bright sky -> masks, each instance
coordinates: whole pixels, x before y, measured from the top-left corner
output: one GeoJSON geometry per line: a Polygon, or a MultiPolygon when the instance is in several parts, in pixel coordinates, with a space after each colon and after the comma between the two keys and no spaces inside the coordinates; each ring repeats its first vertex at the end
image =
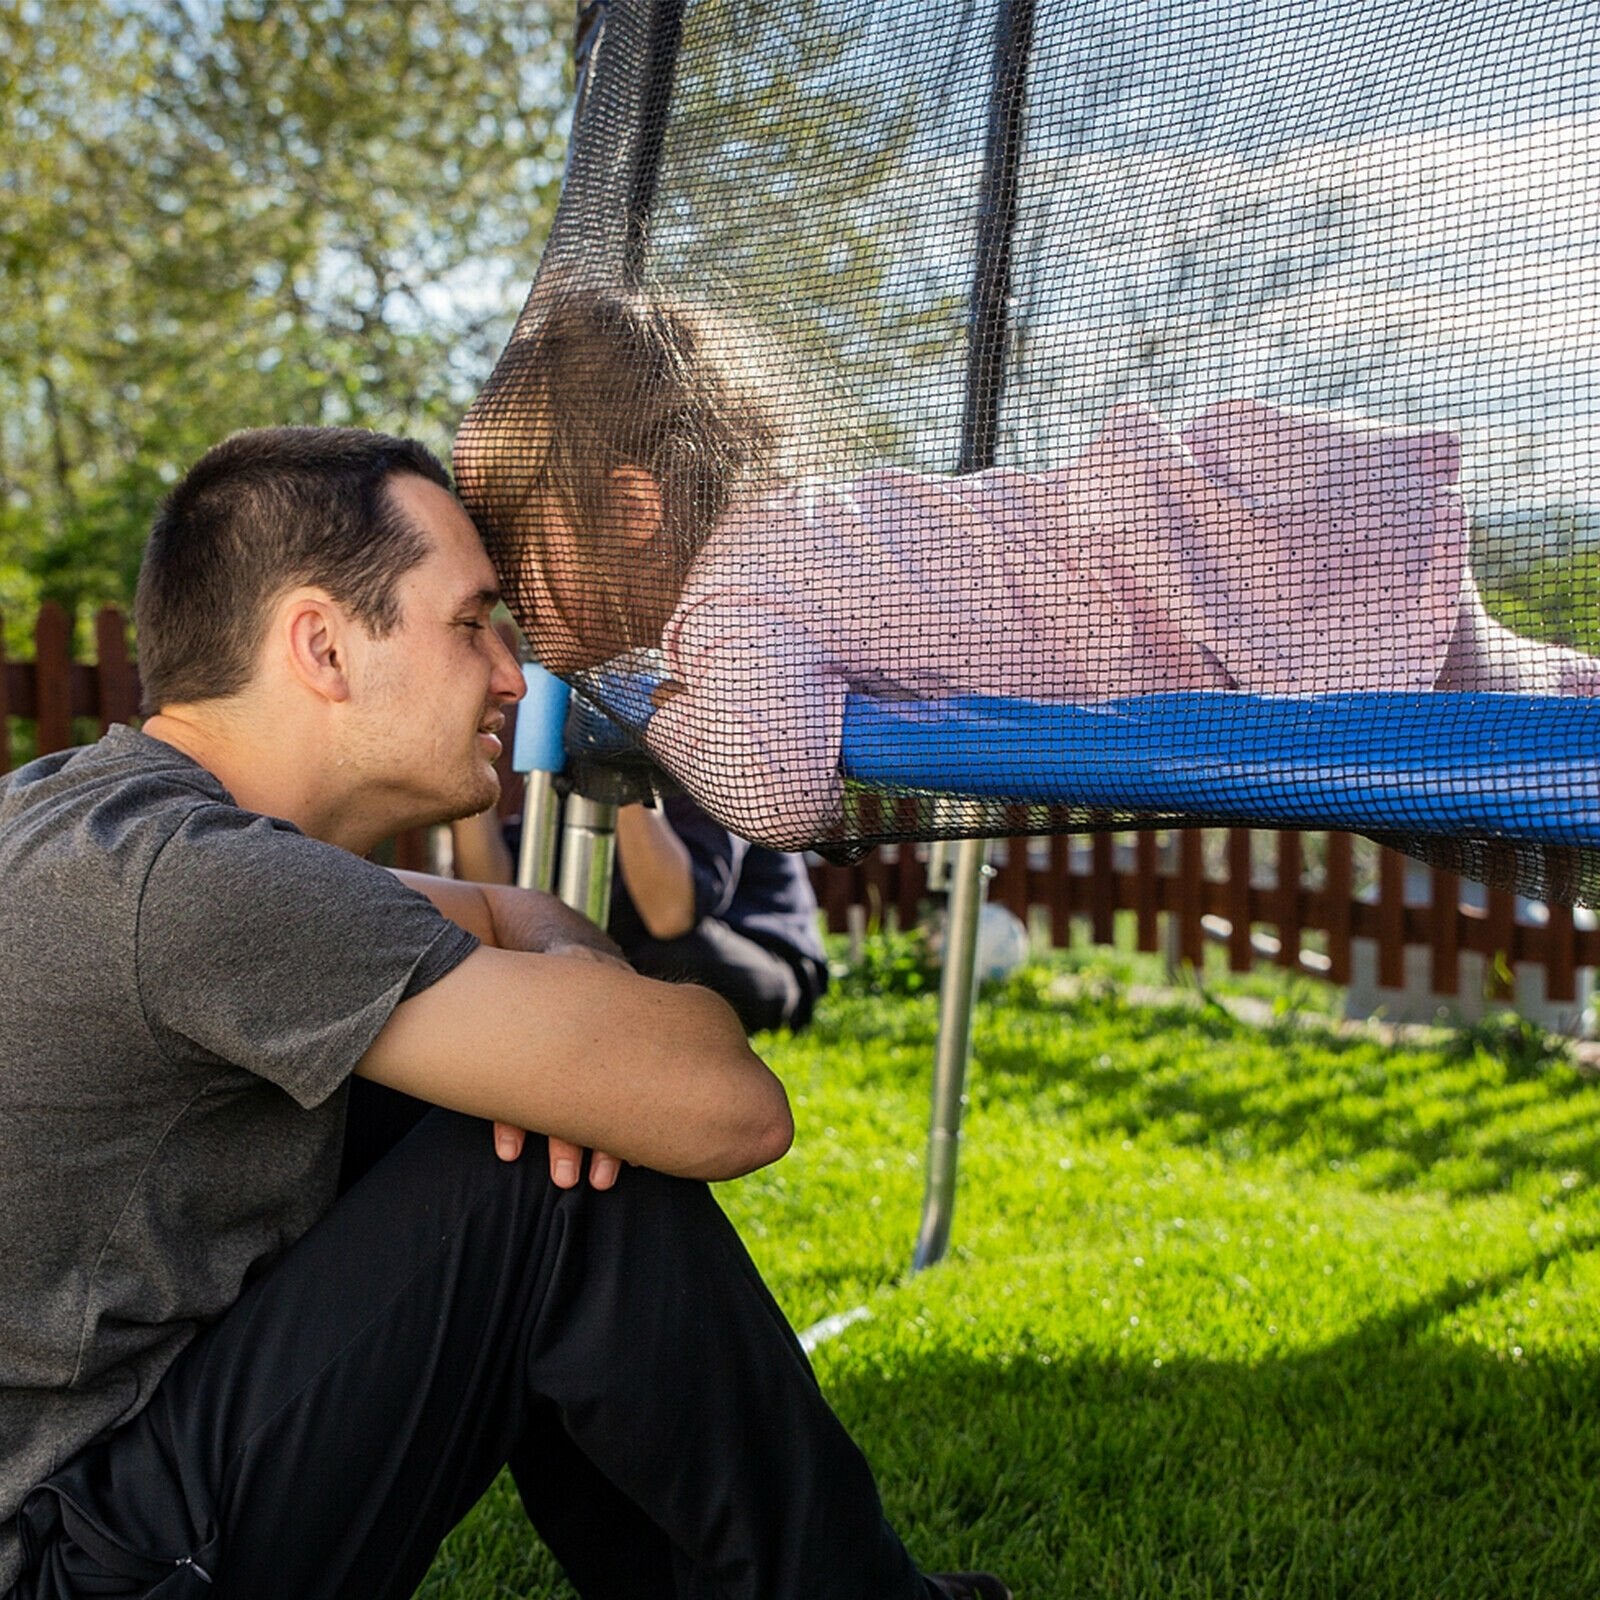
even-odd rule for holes
{"type": "MultiPolygon", "coordinates": [[[[1600,7],[1587,0],[1089,0],[1063,6],[1041,3],[1031,74],[1016,313],[1025,376],[1008,389],[1012,448],[1024,456],[1072,447],[1114,398],[1138,395],[1181,417],[1228,393],[1355,410],[1397,422],[1453,426],[1464,434],[1467,490],[1487,504],[1600,503],[1600,7]],[[1131,368],[1134,329],[1161,354],[1131,368]]],[[[972,266],[958,241],[971,233],[990,5],[937,47],[953,59],[968,129],[929,143],[915,173],[896,275],[952,297],[964,294],[972,266]]],[[[948,420],[927,441],[930,460],[946,453],[948,420]]]]}

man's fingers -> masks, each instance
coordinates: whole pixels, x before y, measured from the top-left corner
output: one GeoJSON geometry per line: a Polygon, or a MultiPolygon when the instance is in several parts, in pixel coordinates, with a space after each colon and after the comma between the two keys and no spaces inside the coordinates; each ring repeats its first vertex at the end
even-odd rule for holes
{"type": "MultiPolygon", "coordinates": [[[[548,1140],[551,1179],[556,1186],[565,1189],[574,1187],[579,1181],[583,1152],[581,1147],[569,1141],[552,1136],[548,1140]]],[[[620,1159],[602,1152],[593,1152],[590,1165],[590,1184],[597,1190],[609,1189],[615,1184],[621,1167],[620,1159]]],[[[495,1140],[497,1152],[503,1160],[514,1160],[520,1155],[525,1137],[524,1132],[507,1124],[495,1123],[495,1140]]]]}
{"type": "Polygon", "coordinates": [[[552,1136],[548,1139],[550,1172],[552,1181],[556,1186],[565,1189],[574,1187],[579,1179],[582,1149],[569,1141],[552,1136]]]}

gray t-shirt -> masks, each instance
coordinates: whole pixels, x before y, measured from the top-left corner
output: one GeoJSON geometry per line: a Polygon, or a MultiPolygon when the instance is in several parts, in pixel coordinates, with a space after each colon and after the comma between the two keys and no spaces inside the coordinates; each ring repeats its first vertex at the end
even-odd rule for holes
{"type": "Polygon", "coordinates": [[[212,774],[165,744],[120,726],[93,746],[40,760],[0,780],[0,1594],[16,1580],[20,1560],[14,1513],[27,1492],[91,1439],[137,1413],[182,1347],[237,1299],[246,1277],[296,1239],[333,1201],[348,1075],[399,1002],[448,974],[478,942],[380,867],[236,805],[212,774]]]}

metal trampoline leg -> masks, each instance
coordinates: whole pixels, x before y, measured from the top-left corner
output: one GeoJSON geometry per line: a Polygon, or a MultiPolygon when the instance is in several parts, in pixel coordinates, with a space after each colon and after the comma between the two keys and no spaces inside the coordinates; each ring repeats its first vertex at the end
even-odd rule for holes
{"type": "Polygon", "coordinates": [[[554,773],[535,769],[525,774],[525,793],[522,830],[516,876],[518,887],[547,891],[553,891],[555,852],[562,810],[562,800],[556,789],[554,773]]]}
{"type": "Polygon", "coordinates": [[[608,919],[615,851],[616,805],[573,794],[566,801],[563,834],[559,896],[563,903],[584,914],[603,929],[608,919]]]}
{"type": "Polygon", "coordinates": [[[976,986],[975,960],[979,919],[985,891],[988,840],[966,840],[959,844],[951,877],[940,1000],[940,1022],[936,1053],[928,1147],[925,1201],[911,1270],[915,1272],[939,1262],[947,1248],[954,1206],[961,1111],[970,1049],[972,1011],[976,986]]]}

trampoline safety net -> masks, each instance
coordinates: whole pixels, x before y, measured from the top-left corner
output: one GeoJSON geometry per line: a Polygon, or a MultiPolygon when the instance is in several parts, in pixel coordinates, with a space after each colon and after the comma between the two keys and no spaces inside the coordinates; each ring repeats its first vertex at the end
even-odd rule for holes
{"type": "Polygon", "coordinates": [[[734,830],[777,847],[849,852],[895,838],[1206,824],[1351,828],[1472,876],[1556,900],[1600,899],[1600,344],[1600,153],[1595,52],[1600,6],[1565,0],[975,0],[613,0],[582,11],[578,104],[564,198],[525,309],[456,442],[456,472],[535,655],[622,721],[659,767],[734,830]]]}

